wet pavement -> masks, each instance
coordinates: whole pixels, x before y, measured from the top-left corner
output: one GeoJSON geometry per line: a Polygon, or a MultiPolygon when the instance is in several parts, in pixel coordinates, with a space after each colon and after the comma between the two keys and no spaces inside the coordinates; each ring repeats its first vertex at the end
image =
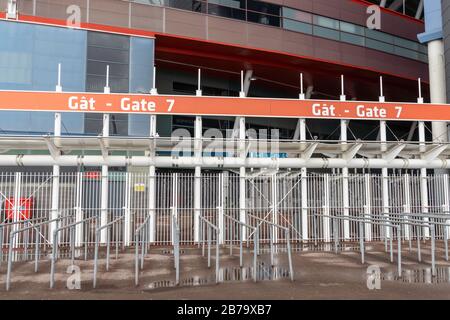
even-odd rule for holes
{"type": "Polygon", "coordinates": [[[150,253],[145,260],[144,269],[139,272],[140,286],[134,286],[134,255],[132,250],[124,252],[120,251],[117,260],[112,248],[110,272],[105,271],[104,250],[100,254],[98,284],[96,289],[92,288],[93,265],[90,251],[86,262],[80,249],[80,256],[74,261],[80,270],[81,290],[68,290],[67,281],[71,275],[67,270],[70,265],[70,259],[62,259],[58,261],[56,271],[56,286],[54,290],[49,289],[49,270],[50,263],[47,258],[39,263],[40,269],[38,273],[33,273],[33,262],[14,262],[11,291],[5,292],[6,266],[4,262],[0,268],[0,299],[256,299],[450,299],[450,263],[443,258],[443,249],[439,247],[436,256],[436,276],[432,277],[430,248],[428,243],[422,246],[422,262],[417,262],[417,252],[405,249],[402,255],[403,267],[402,277],[398,277],[396,262],[391,263],[383,244],[371,244],[367,247],[366,262],[363,266],[360,261],[359,248],[357,244],[346,244],[336,256],[333,245],[321,245],[317,246],[313,245],[297,245],[293,247],[293,257],[295,281],[291,283],[286,252],[284,247],[275,247],[274,266],[270,266],[270,251],[268,247],[262,247],[257,266],[257,283],[254,282],[253,255],[252,248],[245,248],[243,268],[239,267],[239,248],[234,246],[231,257],[229,248],[222,248],[219,272],[219,284],[216,284],[214,249],[211,268],[207,268],[207,258],[201,256],[201,250],[197,248],[183,248],[180,257],[181,272],[179,285],[175,285],[175,272],[173,266],[173,251],[169,248],[151,248],[150,253]],[[370,290],[368,286],[368,266],[376,266],[380,271],[380,290],[370,290]]]}

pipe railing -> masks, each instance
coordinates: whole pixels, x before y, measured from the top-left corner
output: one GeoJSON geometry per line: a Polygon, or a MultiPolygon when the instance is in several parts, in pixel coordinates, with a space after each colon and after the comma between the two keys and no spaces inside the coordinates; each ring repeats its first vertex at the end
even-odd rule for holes
{"type": "Polygon", "coordinates": [[[212,232],[215,231],[216,235],[216,264],[215,262],[216,283],[218,283],[220,279],[219,278],[220,253],[220,242],[219,244],[220,229],[215,225],[205,218],[204,216],[200,215],[200,240],[202,243],[202,256],[205,257],[205,239],[208,247],[207,249],[208,263],[208,268],[212,267],[211,266],[211,252],[212,232]],[[205,237],[205,227],[206,229],[206,240],[205,237]]]}
{"type": "Polygon", "coordinates": [[[172,214],[172,228],[173,236],[174,258],[174,266],[176,273],[176,279],[175,284],[179,286],[180,280],[180,237],[181,233],[180,228],[176,214],[172,214]]]}
{"type": "MultiPolygon", "coordinates": [[[[58,226],[60,222],[65,219],[74,218],[71,216],[66,216],[64,217],[60,217],[50,220],[35,224],[18,230],[14,230],[10,232],[9,237],[8,260],[7,267],[6,286],[6,290],[9,291],[10,287],[12,270],[13,266],[13,245],[15,237],[19,234],[23,232],[29,231],[29,230],[38,228],[37,233],[37,239],[39,239],[41,228],[43,225],[47,225],[56,222],[58,226]]],[[[36,243],[35,250],[35,267],[33,271],[38,272],[39,249],[39,245],[40,244],[36,243]]]]}
{"type": "Polygon", "coordinates": [[[4,223],[0,223],[0,267],[1,267],[3,259],[3,255],[4,235],[4,228],[6,228],[12,226],[22,224],[38,222],[47,219],[46,217],[41,217],[39,218],[27,219],[19,221],[13,222],[4,223]]]}
{"type": "MultiPolygon", "coordinates": [[[[258,244],[258,239],[259,233],[258,229],[247,224],[224,213],[223,215],[224,219],[226,219],[239,225],[240,225],[239,232],[239,247],[240,249],[239,262],[241,269],[243,266],[243,248],[244,236],[243,238],[245,228],[252,231],[253,237],[254,254],[253,255],[253,276],[254,282],[257,282],[257,266],[258,244]]],[[[233,242],[230,238],[230,255],[232,255],[233,242]]],[[[248,245],[248,240],[247,243],[248,245]]]]}
{"type": "Polygon", "coordinates": [[[148,236],[151,225],[151,219],[152,215],[149,213],[143,222],[135,231],[134,237],[135,241],[135,285],[138,286],[139,284],[139,264],[142,270],[144,266],[144,257],[147,252],[149,242],[149,238],[148,236]],[[139,245],[141,242],[141,254],[139,259],[139,245]]]}
{"type": "MultiPolygon", "coordinates": [[[[260,222],[260,223],[257,227],[258,231],[264,223],[270,226],[269,230],[270,236],[269,234],[270,242],[270,256],[271,266],[274,267],[274,240],[273,242],[274,234],[274,228],[280,229],[280,230],[284,231],[287,248],[288,261],[290,277],[291,281],[294,281],[294,271],[293,267],[291,247],[290,236],[290,232],[289,228],[280,225],[253,215],[247,213],[247,216],[260,222]]],[[[258,246],[258,252],[259,250],[259,244],[258,246]]]]}
{"type": "MultiPolygon", "coordinates": [[[[96,288],[97,280],[98,261],[99,241],[101,235],[100,232],[105,229],[107,229],[106,245],[107,249],[106,254],[106,271],[109,271],[110,250],[111,234],[111,227],[115,225],[126,217],[123,215],[114,220],[100,227],[96,228],[95,233],[95,242],[94,261],[93,284],[93,288],[96,288]]],[[[116,253],[116,260],[118,256],[118,236],[116,236],[116,243],[115,247],[116,253]]]]}
{"type": "Polygon", "coordinates": [[[53,247],[51,259],[50,282],[50,288],[54,288],[54,283],[55,265],[57,261],[58,255],[58,234],[63,230],[69,229],[70,239],[71,263],[73,266],[75,255],[75,227],[81,224],[85,225],[84,224],[93,220],[98,224],[98,220],[101,216],[92,216],[94,217],[87,218],[55,229],[53,233],[53,247]]]}

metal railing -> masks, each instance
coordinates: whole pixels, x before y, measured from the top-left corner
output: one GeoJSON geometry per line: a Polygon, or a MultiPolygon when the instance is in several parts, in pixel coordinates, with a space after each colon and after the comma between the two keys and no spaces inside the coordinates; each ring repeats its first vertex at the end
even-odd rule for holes
{"type": "MultiPolygon", "coordinates": [[[[34,271],[38,273],[39,247],[39,238],[41,235],[41,227],[48,224],[53,223],[57,223],[57,226],[63,219],[74,218],[70,216],[66,216],[64,217],[60,217],[50,220],[39,223],[17,230],[12,230],[9,235],[8,261],[7,266],[6,286],[6,290],[9,291],[10,287],[11,279],[13,264],[13,250],[14,248],[13,243],[16,236],[21,233],[26,232],[32,229],[37,229],[36,238],[37,238],[35,246],[35,258],[34,271]]],[[[53,244],[54,249],[56,244],[53,244]]]]}
{"type": "Polygon", "coordinates": [[[207,243],[207,247],[208,267],[209,269],[211,266],[211,252],[212,232],[215,231],[216,237],[216,251],[215,274],[215,278],[216,283],[219,283],[219,279],[220,257],[220,244],[219,242],[220,230],[217,226],[213,224],[200,214],[200,241],[202,244],[202,256],[205,257],[205,242],[207,243]],[[206,228],[206,234],[204,233],[206,228]]]}
{"type": "MultiPolygon", "coordinates": [[[[294,281],[294,272],[292,258],[291,245],[290,236],[290,232],[289,228],[280,225],[252,215],[248,214],[247,213],[247,217],[254,219],[259,222],[257,229],[260,229],[263,224],[266,224],[270,226],[269,230],[270,236],[269,235],[270,241],[269,239],[270,245],[270,256],[271,266],[274,267],[274,234],[275,228],[284,231],[285,235],[285,239],[287,247],[287,251],[289,268],[290,277],[291,281],[294,281]]],[[[258,246],[258,252],[259,250],[259,244],[258,246]]]]}
{"type": "MultiPolygon", "coordinates": [[[[223,214],[224,219],[228,220],[232,223],[238,224],[240,227],[239,228],[239,264],[242,269],[243,265],[243,250],[244,234],[244,230],[253,231],[249,233],[253,235],[253,251],[254,249],[253,258],[253,278],[254,282],[257,282],[257,255],[258,257],[259,232],[258,228],[250,226],[250,225],[240,221],[226,214],[223,214]]],[[[233,249],[233,241],[230,240],[229,246],[230,250],[230,255],[232,255],[233,249]]],[[[246,238],[247,245],[249,245],[249,237],[246,238]]]]}
{"type": "Polygon", "coordinates": [[[94,217],[87,218],[55,229],[53,233],[53,247],[51,259],[50,282],[50,288],[54,288],[55,279],[54,278],[55,270],[55,266],[58,259],[59,250],[58,241],[58,233],[64,230],[69,229],[70,237],[70,242],[71,262],[72,266],[74,264],[75,254],[75,227],[79,225],[84,225],[88,222],[94,220],[98,223],[99,216],[92,216],[94,217]]]}
{"type": "Polygon", "coordinates": [[[179,286],[180,280],[180,237],[181,233],[179,224],[178,223],[178,218],[176,214],[172,214],[172,226],[173,242],[174,262],[174,266],[176,274],[176,279],[175,284],[179,286]]]}
{"type": "Polygon", "coordinates": [[[135,256],[135,285],[138,286],[139,284],[139,266],[142,270],[144,266],[144,258],[148,248],[149,243],[148,238],[149,231],[151,227],[151,218],[153,217],[149,213],[142,224],[136,229],[134,234],[135,256]],[[141,247],[141,254],[139,259],[139,244],[141,247]]]}
{"type": "MultiPolygon", "coordinates": [[[[106,271],[109,271],[110,252],[111,234],[111,228],[117,224],[125,218],[124,215],[100,227],[96,228],[95,235],[95,244],[94,261],[93,284],[93,288],[96,288],[97,281],[98,259],[98,255],[100,239],[100,231],[107,229],[106,242],[106,271]]],[[[116,251],[116,259],[118,258],[118,254],[119,246],[118,237],[116,237],[115,249],[116,251]]]]}

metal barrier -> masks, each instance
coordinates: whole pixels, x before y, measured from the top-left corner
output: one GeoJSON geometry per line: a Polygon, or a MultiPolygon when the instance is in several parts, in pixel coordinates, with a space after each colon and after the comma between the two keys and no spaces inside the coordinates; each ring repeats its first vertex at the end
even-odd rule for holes
{"type": "Polygon", "coordinates": [[[175,284],[179,286],[180,280],[180,233],[181,235],[180,227],[178,223],[178,218],[176,214],[172,214],[172,228],[173,240],[174,262],[174,266],[176,273],[176,279],[175,284]]]}
{"type": "MultiPolygon", "coordinates": [[[[109,271],[110,249],[111,232],[110,231],[112,226],[116,225],[119,222],[123,220],[126,216],[122,216],[110,222],[105,225],[96,228],[95,235],[95,244],[94,263],[93,284],[93,288],[96,288],[97,280],[98,257],[99,243],[100,233],[102,230],[107,229],[107,242],[106,247],[107,245],[106,260],[106,271],[109,271]]],[[[116,243],[115,247],[116,253],[116,260],[118,256],[118,249],[119,247],[118,242],[118,238],[116,238],[116,243]]]]}
{"type": "Polygon", "coordinates": [[[54,282],[55,265],[57,261],[59,252],[58,245],[58,233],[64,230],[69,229],[70,235],[70,240],[71,262],[73,266],[75,255],[75,227],[79,225],[83,225],[87,222],[94,220],[98,223],[99,216],[95,216],[93,217],[87,218],[55,229],[53,235],[53,246],[51,262],[50,281],[50,288],[54,288],[54,282]]]}
{"type": "MultiPolygon", "coordinates": [[[[285,232],[285,239],[287,247],[288,262],[289,266],[289,270],[291,281],[294,281],[294,272],[293,268],[292,257],[290,237],[290,232],[289,228],[284,227],[277,224],[255,216],[247,214],[247,216],[260,222],[256,229],[260,228],[262,224],[266,224],[270,226],[269,231],[270,229],[270,254],[271,266],[274,267],[274,240],[273,242],[274,234],[274,229],[276,228],[281,230],[285,232]]],[[[258,246],[258,252],[259,250],[259,244],[258,246]]]]}
{"type": "MultiPolygon", "coordinates": [[[[243,251],[244,233],[244,229],[249,229],[247,230],[253,231],[253,244],[254,248],[253,261],[253,276],[254,282],[257,282],[257,266],[258,244],[259,242],[258,237],[259,231],[258,229],[240,221],[226,214],[223,214],[224,218],[228,220],[232,223],[238,224],[240,226],[239,230],[239,247],[240,249],[239,262],[241,269],[243,266],[243,251]]],[[[232,241],[230,241],[230,255],[232,255],[233,245],[232,241]]],[[[249,243],[248,238],[246,238],[247,246],[249,243]]]]}
{"type": "Polygon", "coordinates": [[[202,244],[202,255],[204,258],[205,252],[205,239],[208,247],[207,249],[208,261],[208,268],[212,267],[211,266],[211,253],[212,231],[214,230],[216,234],[216,264],[215,262],[216,283],[219,283],[219,275],[220,253],[220,245],[219,241],[220,229],[205,218],[200,214],[200,240],[202,244]],[[206,229],[206,239],[205,236],[205,227],[206,229]]]}
{"type": "MultiPolygon", "coordinates": [[[[69,216],[61,217],[50,220],[29,226],[18,230],[14,230],[10,232],[9,238],[8,261],[6,281],[6,290],[9,291],[10,287],[12,270],[13,264],[13,256],[12,258],[13,250],[13,243],[16,236],[21,233],[28,231],[32,229],[39,228],[38,232],[36,234],[36,238],[39,239],[40,234],[40,230],[43,225],[47,225],[54,222],[58,224],[61,221],[65,219],[72,218],[69,216]]],[[[37,239],[35,246],[35,267],[34,272],[38,272],[39,248],[39,242],[37,239]]]]}
{"type": "MultiPolygon", "coordinates": [[[[3,254],[4,236],[4,228],[7,228],[12,226],[16,226],[21,224],[25,224],[37,222],[47,219],[43,217],[39,217],[41,218],[28,219],[21,221],[12,222],[6,223],[1,223],[0,226],[0,267],[1,267],[3,259],[3,254]]],[[[28,236],[26,239],[28,240],[28,236]]],[[[26,248],[28,247],[27,245],[26,248]]]]}
{"type": "Polygon", "coordinates": [[[151,225],[151,220],[152,216],[149,214],[145,219],[141,225],[136,229],[134,234],[135,244],[135,285],[138,286],[139,284],[139,243],[141,243],[141,251],[140,264],[140,268],[143,269],[144,265],[144,257],[147,252],[148,240],[148,236],[151,225]]]}

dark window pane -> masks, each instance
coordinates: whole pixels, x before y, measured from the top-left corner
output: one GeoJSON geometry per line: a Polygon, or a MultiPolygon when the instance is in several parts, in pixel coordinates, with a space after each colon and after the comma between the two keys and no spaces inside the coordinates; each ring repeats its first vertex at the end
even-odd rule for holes
{"type": "Polygon", "coordinates": [[[216,5],[214,4],[209,4],[208,9],[209,14],[235,19],[244,20],[246,20],[246,14],[244,10],[236,9],[228,7],[216,5]]]}
{"type": "Polygon", "coordinates": [[[129,51],[127,50],[121,50],[99,47],[90,47],[88,51],[88,59],[91,60],[103,61],[107,62],[120,63],[128,64],[129,62],[129,51]]]}
{"type": "Polygon", "coordinates": [[[248,21],[257,23],[262,24],[280,27],[280,17],[276,16],[274,16],[252,12],[248,11],[248,21]]]}
{"type": "Polygon", "coordinates": [[[88,32],[88,46],[96,46],[109,48],[124,49],[129,49],[129,36],[124,36],[112,34],[103,33],[99,32],[88,32]]]}
{"type": "Polygon", "coordinates": [[[273,15],[280,16],[281,7],[277,5],[273,4],[266,3],[259,1],[252,0],[248,0],[247,2],[248,6],[248,10],[259,12],[261,13],[273,15]]]}

